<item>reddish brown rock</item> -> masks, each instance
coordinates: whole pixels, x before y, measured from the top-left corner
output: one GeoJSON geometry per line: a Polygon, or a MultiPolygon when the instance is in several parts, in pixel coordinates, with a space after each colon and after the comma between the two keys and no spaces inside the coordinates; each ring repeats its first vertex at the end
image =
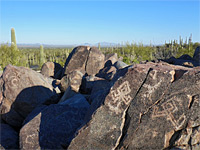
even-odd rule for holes
{"type": "Polygon", "coordinates": [[[7,123],[13,126],[20,127],[23,121],[30,112],[36,107],[40,105],[49,99],[57,95],[55,90],[53,86],[49,83],[50,79],[43,77],[44,76],[28,68],[21,67],[17,67],[10,65],[8,65],[5,69],[0,80],[0,99],[1,103],[0,106],[1,114],[1,118],[7,123]]]}

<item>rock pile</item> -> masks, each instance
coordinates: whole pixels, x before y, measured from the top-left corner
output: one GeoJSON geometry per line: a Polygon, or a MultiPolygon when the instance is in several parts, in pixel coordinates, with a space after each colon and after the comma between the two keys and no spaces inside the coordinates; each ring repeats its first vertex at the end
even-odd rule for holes
{"type": "Polygon", "coordinates": [[[64,68],[53,62],[47,62],[42,66],[41,74],[27,68],[8,65],[0,78],[0,88],[1,138],[0,149],[70,149],[74,150],[83,149],[139,149],[143,150],[150,149],[200,149],[200,77],[199,48],[196,50],[193,58],[185,55],[177,59],[173,58],[155,63],[151,62],[129,66],[119,60],[116,54],[111,54],[104,56],[96,47],[79,46],[74,49],[67,59],[64,68]]]}

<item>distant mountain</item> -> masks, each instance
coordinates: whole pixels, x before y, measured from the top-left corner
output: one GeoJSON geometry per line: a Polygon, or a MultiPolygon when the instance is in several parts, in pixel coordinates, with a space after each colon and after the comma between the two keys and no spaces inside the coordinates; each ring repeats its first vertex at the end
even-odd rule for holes
{"type": "MultiPolygon", "coordinates": [[[[99,43],[92,44],[90,43],[84,43],[82,44],[78,44],[64,45],[60,45],[46,44],[42,44],[45,48],[69,48],[81,45],[86,46],[94,46],[98,47],[99,43]]],[[[21,43],[17,44],[18,48],[39,48],[41,44],[39,43],[29,44],[24,43],[21,43]]],[[[119,45],[115,43],[104,42],[100,42],[100,46],[103,47],[113,47],[119,45]]],[[[10,44],[11,43],[7,44],[10,45],[10,44]]]]}
{"type": "MultiPolygon", "coordinates": [[[[100,46],[103,47],[113,47],[119,45],[115,43],[104,42],[100,42],[100,46]]],[[[84,43],[79,45],[88,46],[94,46],[98,47],[99,43],[92,44],[90,43],[84,43]]]]}

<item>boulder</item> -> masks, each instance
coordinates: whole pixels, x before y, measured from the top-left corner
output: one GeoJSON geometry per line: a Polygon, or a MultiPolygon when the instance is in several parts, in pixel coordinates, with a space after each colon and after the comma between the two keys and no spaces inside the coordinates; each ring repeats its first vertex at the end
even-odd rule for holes
{"type": "MultiPolygon", "coordinates": [[[[106,80],[105,79],[95,76],[84,76],[82,80],[82,83],[80,88],[80,92],[83,94],[91,94],[92,89],[95,87],[97,86],[95,85],[97,82],[101,82],[102,80],[106,80]]],[[[99,86],[98,88],[100,88],[99,86]]]]}
{"type": "MultiPolygon", "coordinates": [[[[20,133],[20,149],[24,150],[31,149],[65,149],[68,145],[74,136],[75,131],[82,125],[85,115],[85,114],[89,107],[89,104],[81,94],[78,94],[73,97],[59,104],[53,104],[44,108],[41,108],[42,111],[35,115],[36,116],[32,119],[21,128],[20,133]]],[[[38,110],[37,110],[33,113],[38,112],[38,110]]]]}
{"type": "Polygon", "coordinates": [[[1,150],[12,149],[19,149],[19,139],[18,134],[12,127],[7,124],[1,123],[0,126],[0,148],[1,150]]]}
{"type": "Polygon", "coordinates": [[[193,58],[187,54],[185,54],[181,56],[177,59],[188,60],[193,60],[193,58]]]}
{"type": "Polygon", "coordinates": [[[89,75],[94,75],[98,73],[101,68],[103,68],[104,62],[105,57],[100,50],[95,47],[90,48],[89,46],[77,46],[79,47],[74,48],[72,52],[70,54],[65,63],[63,75],[62,76],[66,75],[76,70],[77,70],[84,74],[86,73],[89,75]]]}
{"type": "Polygon", "coordinates": [[[141,89],[132,101],[129,108],[127,112],[127,119],[124,132],[124,136],[121,140],[122,142],[119,148],[136,149],[173,149],[178,148],[185,149],[189,149],[189,147],[196,147],[200,143],[199,132],[197,129],[200,125],[200,98],[199,100],[200,94],[200,68],[191,69],[184,67],[172,66],[155,66],[149,73],[141,89]],[[193,143],[190,141],[196,141],[193,143]]]}
{"type": "Polygon", "coordinates": [[[79,47],[75,47],[71,53],[69,55],[65,63],[63,74],[62,76],[66,75],[73,71],[78,70],[84,74],[85,74],[86,62],[88,58],[90,49],[90,47],[86,46],[77,46],[79,47]]]}
{"type": "Polygon", "coordinates": [[[57,63],[53,62],[47,62],[43,64],[41,70],[41,74],[42,74],[48,77],[52,77],[56,79],[60,79],[61,78],[61,74],[63,70],[61,69],[63,69],[61,65],[57,63]]]}
{"type": "Polygon", "coordinates": [[[101,104],[97,104],[101,106],[93,113],[89,122],[77,132],[77,136],[73,139],[68,148],[69,149],[142,149],[167,149],[185,146],[197,147],[200,142],[199,134],[200,118],[199,116],[200,112],[200,81],[200,68],[189,68],[171,65],[162,62],[160,63],[154,63],[140,64],[122,69],[117,76],[119,76],[125,73],[125,75],[111,83],[114,84],[101,104]],[[189,133],[185,133],[186,130],[189,133]]]}
{"type": "Polygon", "coordinates": [[[87,60],[86,67],[86,71],[88,75],[96,75],[99,71],[101,69],[104,67],[104,63],[105,57],[103,53],[97,48],[96,47],[92,47],[90,50],[88,59],[87,60]]]}
{"type": "Polygon", "coordinates": [[[119,61],[115,62],[114,66],[118,69],[121,69],[127,67],[128,65],[122,61],[119,61]]]}
{"type": "Polygon", "coordinates": [[[112,66],[108,67],[105,67],[101,70],[100,71],[97,76],[98,76],[105,79],[109,81],[112,80],[117,71],[116,67],[112,66]]]}
{"type": "Polygon", "coordinates": [[[117,148],[118,144],[119,144],[120,138],[122,135],[122,130],[125,122],[125,118],[126,112],[129,106],[132,99],[139,89],[140,89],[141,85],[145,79],[148,72],[148,69],[135,69],[137,68],[128,70],[128,75],[126,75],[124,79],[118,80],[115,84],[111,89],[109,93],[106,97],[105,101],[99,103],[95,104],[98,105],[104,102],[104,105],[101,105],[92,116],[92,119],[77,133],[79,133],[72,141],[68,149],[113,149],[117,148]],[[132,74],[135,73],[135,78],[130,78],[131,73],[132,74]]]}
{"type": "Polygon", "coordinates": [[[195,51],[193,57],[193,58],[199,65],[200,67],[200,46],[198,46],[195,51]]]}
{"type": "Polygon", "coordinates": [[[174,57],[172,57],[168,59],[164,60],[165,62],[176,65],[179,65],[192,68],[193,67],[199,66],[198,62],[194,61],[194,59],[191,59],[189,55],[183,55],[177,59],[174,57]]]}
{"type": "Polygon", "coordinates": [[[118,58],[117,53],[111,53],[113,54],[108,54],[105,56],[105,60],[106,62],[110,60],[113,66],[114,63],[115,64],[116,61],[118,61],[118,58]]]}
{"type": "Polygon", "coordinates": [[[10,125],[17,127],[21,127],[23,121],[30,112],[36,107],[40,105],[46,101],[52,98],[56,99],[57,94],[54,88],[50,83],[52,80],[44,77],[43,75],[32,70],[28,68],[20,67],[16,67],[11,65],[7,65],[9,66],[6,66],[4,71],[0,79],[0,103],[1,117],[4,121],[10,125]]]}
{"type": "Polygon", "coordinates": [[[71,72],[66,75],[61,79],[60,83],[61,91],[64,92],[66,91],[68,87],[71,87],[72,90],[76,92],[78,92],[82,82],[82,78],[84,74],[81,74],[83,73],[77,70],[75,70],[71,72]]]}

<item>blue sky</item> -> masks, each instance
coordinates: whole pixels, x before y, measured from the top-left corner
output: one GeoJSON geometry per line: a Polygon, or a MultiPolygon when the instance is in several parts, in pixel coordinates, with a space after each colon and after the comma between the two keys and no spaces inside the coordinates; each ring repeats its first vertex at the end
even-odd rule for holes
{"type": "Polygon", "coordinates": [[[184,39],[192,34],[192,38],[193,42],[200,42],[200,1],[179,1],[181,0],[173,1],[172,0],[166,1],[136,1],[132,0],[126,1],[108,1],[104,0],[100,1],[71,1],[65,0],[57,1],[53,0],[47,1],[49,0],[22,1],[0,0],[0,43],[10,42],[10,33],[11,27],[15,28],[17,43],[29,43],[52,44],[74,44],[108,42],[120,43],[129,41],[140,42],[144,44],[149,44],[151,40],[151,44],[161,44],[167,41],[175,39],[179,40],[180,34],[184,39]]]}

